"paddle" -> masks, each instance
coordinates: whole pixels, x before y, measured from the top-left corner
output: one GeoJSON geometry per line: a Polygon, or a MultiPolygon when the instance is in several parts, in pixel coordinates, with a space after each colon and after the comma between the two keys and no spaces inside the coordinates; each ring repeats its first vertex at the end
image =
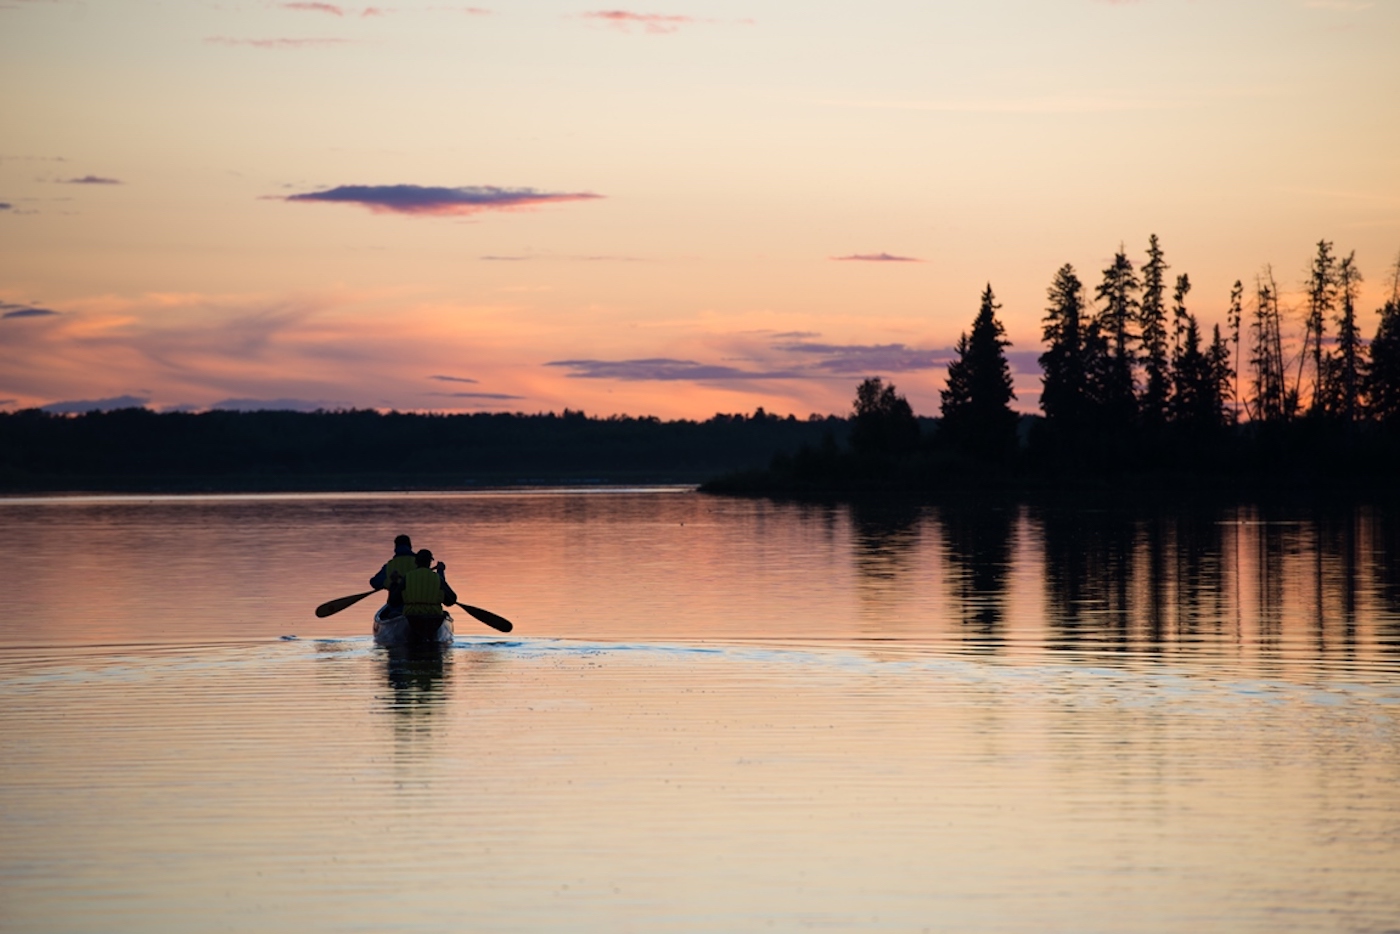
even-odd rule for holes
{"type": "Polygon", "coordinates": [[[503,633],[508,633],[512,631],[513,625],[510,621],[489,611],[476,607],[460,603],[455,604],[480,621],[489,626],[503,633]]]}
{"type": "Polygon", "coordinates": [[[372,590],[362,593],[343,597],[324,603],[316,608],[315,614],[319,619],[338,613],[366,597],[379,591],[372,590]]]}

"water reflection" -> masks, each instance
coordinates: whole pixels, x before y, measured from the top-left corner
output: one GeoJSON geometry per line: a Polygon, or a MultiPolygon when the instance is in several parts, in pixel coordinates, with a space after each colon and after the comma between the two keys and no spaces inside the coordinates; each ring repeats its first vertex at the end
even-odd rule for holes
{"type": "MultiPolygon", "coordinates": [[[[1078,508],[1040,503],[1025,506],[965,503],[943,506],[926,518],[943,542],[945,588],[950,604],[944,614],[963,640],[993,649],[1009,637],[1028,637],[1025,625],[1007,622],[1010,603],[1026,604],[1032,598],[1012,591],[1013,578],[1038,582],[1042,602],[1031,614],[1045,628],[1047,648],[1115,652],[1196,653],[1204,646],[1235,646],[1265,659],[1304,653],[1343,660],[1365,651],[1397,652],[1400,581],[1396,557],[1400,552],[1400,520],[1385,509],[1220,505],[1167,508],[1078,508]]],[[[859,554],[869,549],[867,530],[853,518],[853,548],[859,554]]]]}
{"type": "Polygon", "coordinates": [[[1013,537],[1019,512],[1014,504],[991,504],[975,503],[943,507],[938,514],[949,564],[948,579],[955,609],[969,640],[985,650],[994,651],[1004,638],[1006,591],[1013,558],[1013,537]]]}
{"type": "Polygon", "coordinates": [[[446,679],[453,668],[451,650],[439,644],[388,647],[383,650],[385,675],[391,691],[390,700],[392,710],[407,720],[429,717],[444,703],[446,679]]]}

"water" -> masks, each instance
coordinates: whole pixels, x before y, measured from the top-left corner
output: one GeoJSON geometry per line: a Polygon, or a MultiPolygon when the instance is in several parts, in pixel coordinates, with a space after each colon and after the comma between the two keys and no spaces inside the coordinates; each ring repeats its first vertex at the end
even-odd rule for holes
{"type": "Polygon", "coordinates": [[[0,627],[0,929],[7,932],[396,931],[1400,931],[1400,517],[1384,509],[1185,509],[1132,512],[969,502],[957,508],[804,506],[706,498],[682,489],[445,495],[0,499],[16,611],[0,627]],[[310,612],[321,601],[362,590],[401,530],[438,553],[463,600],[512,618],[517,630],[503,637],[458,612],[458,642],[446,652],[391,654],[368,640],[371,600],[322,621],[310,612]]]}

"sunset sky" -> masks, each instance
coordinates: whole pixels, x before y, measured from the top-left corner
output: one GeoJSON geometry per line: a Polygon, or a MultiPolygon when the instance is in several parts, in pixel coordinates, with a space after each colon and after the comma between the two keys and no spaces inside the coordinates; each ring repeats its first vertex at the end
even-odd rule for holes
{"type": "Polygon", "coordinates": [[[607,7],[553,0],[514,3],[0,0],[0,406],[261,407],[612,413],[695,418],[762,407],[783,414],[846,412],[861,377],[890,378],[921,414],[936,414],[950,348],[975,315],[980,291],[989,281],[1003,307],[1020,408],[1035,408],[1045,287],[1067,261],[1091,288],[1121,243],[1139,264],[1150,233],[1159,234],[1172,273],[1192,276],[1189,307],[1208,323],[1221,322],[1231,284],[1271,265],[1281,285],[1296,294],[1319,238],[1355,255],[1365,278],[1362,331],[1372,334],[1400,246],[1400,0],[1012,0],[834,3],[716,0],[607,7]]]}

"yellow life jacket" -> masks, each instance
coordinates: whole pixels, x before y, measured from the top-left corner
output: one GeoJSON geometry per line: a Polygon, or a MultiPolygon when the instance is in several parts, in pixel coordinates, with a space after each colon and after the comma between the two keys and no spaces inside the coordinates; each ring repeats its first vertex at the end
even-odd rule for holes
{"type": "Polygon", "coordinates": [[[443,598],[441,580],[437,572],[429,568],[415,568],[406,574],[404,592],[404,614],[410,616],[436,616],[442,613],[443,598]]]}
{"type": "Polygon", "coordinates": [[[407,555],[396,555],[385,564],[385,576],[384,585],[386,590],[392,585],[395,572],[401,578],[406,580],[409,573],[416,568],[415,557],[412,553],[407,555]]]}

